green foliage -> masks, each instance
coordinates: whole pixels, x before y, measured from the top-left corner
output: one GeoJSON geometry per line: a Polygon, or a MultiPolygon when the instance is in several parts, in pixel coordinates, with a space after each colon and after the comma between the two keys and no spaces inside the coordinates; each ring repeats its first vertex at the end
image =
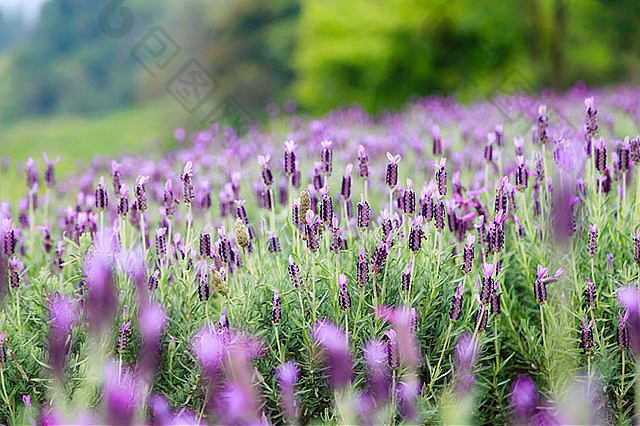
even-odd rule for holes
{"type": "Polygon", "coordinates": [[[400,105],[411,95],[449,94],[455,93],[464,98],[523,91],[534,91],[547,86],[565,87],[578,80],[593,84],[637,77],[638,57],[632,53],[637,50],[638,28],[629,27],[631,11],[638,8],[637,2],[606,2],[567,0],[536,0],[525,2],[483,0],[479,1],[402,0],[390,2],[358,0],[302,1],[302,14],[298,29],[299,41],[295,55],[297,76],[294,89],[304,105],[324,111],[338,105],[356,102],[374,111],[400,105]]]}

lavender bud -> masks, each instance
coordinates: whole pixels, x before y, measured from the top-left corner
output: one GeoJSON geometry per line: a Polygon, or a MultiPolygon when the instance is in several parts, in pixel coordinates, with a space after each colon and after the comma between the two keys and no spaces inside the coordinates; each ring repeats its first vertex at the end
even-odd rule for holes
{"type": "Polygon", "coordinates": [[[451,321],[456,321],[460,318],[462,306],[462,293],[463,289],[461,283],[457,287],[456,291],[452,298],[451,302],[451,306],[449,312],[449,317],[451,321]]]}
{"type": "Polygon", "coordinates": [[[334,213],[332,199],[328,193],[328,189],[325,185],[325,187],[321,189],[321,195],[322,193],[320,208],[320,217],[323,223],[330,224],[332,221],[334,213]]]}
{"type": "Polygon", "coordinates": [[[359,258],[357,264],[357,283],[360,288],[364,288],[369,281],[369,264],[365,258],[365,253],[361,250],[359,254],[359,258]]]}
{"type": "Polygon", "coordinates": [[[500,293],[498,293],[498,286],[496,285],[493,290],[491,297],[490,303],[491,309],[491,314],[495,316],[499,315],[501,311],[500,300],[500,293]]]}
{"type": "Polygon", "coordinates": [[[365,195],[361,194],[361,201],[357,203],[357,226],[362,229],[366,229],[369,227],[370,219],[370,208],[368,202],[364,200],[364,196],[365,195]]]}
{"type": "Polygon", "coordinates": [[[495,134],[493,133],[488,133],[487,136],[487,143],[485,144],[484,151],[483,155],[486,162],[491,163],[493,160],[493,144],[495,141],[495,134]]]}
{"type": "Polygon", "coordinates": [[[627,327],[627,321],[629,314],[628,309],[623,317],[619,311],[619,324],[617,328],[617,341],[620,348],[624,350],[629,347],[629,331],[627,327]]]}
{"type": "Polygon", "coordinates": [[[159,258],[163,259],[166,257],[167,249],[166,240],[166,236],[167,228],[162,228],[156,229],[156,253],[159,258]]]}
{"type": "Polygon", "coordinates": [[[115,161],[111,161],[112,176],[112,180],[115,194],[120,194],[121,188],[121,183],[120,164],[115,161]]]}
{"type": "Polygon", "coordinates": [[[536,175],[535,180],[538,184],[544,181],[545,177],[544,168],[544,164],[543,160],[542,155],[539,150],[536,152],[535,171],[536,175]]]}
{"type": "Polygon", "coordinates": [[[316,191],[319,191],[324,185],[325,184],[324,179],[322,172],[322,167],[321,163],[316,163],[315,162],[314,167],[313,186],[316,191]]]}
{"type": "Polygon", "coordinates": [[[586,111],[586,128],[588,136],[594,136],[598,130],[597,117],[597,110],[594,105],[594,99],[595,98],[591,97],[584,100],[586,111]]]}
{"type": "Polygon", "coordinates": [[[123,322],[120,330],[117,344],[116,349],[116,353],[123,354],[126,348],[127,342],[130,337],[132,333],[130,329],[131,322],[123,322]]]}
{"type": "Polygon", "coordinates": [[[416,203],[416,197],[415,193],[412,189],[412,183],[411,179],[407,179],[407,188],[404,193],[403,200],[403,209],[406,215],[412,215],[415,213],[416,203]]]}
{"type": "Polygon", "coordinates": [[[159,278],[160,272],[157,268],[152,275],[150,275],[148,279],[148,288],[150,291],[154,291],[157,289],[159,282],[159,278]]]}
{"type": "Polygon", "coordinates": [[[272,301],[271,320],[273,325],[278,326],[281,321],[281,301],[278,290],[275,290],[274,295],[272,301]]]}
{"type": "Polygon", "coordinates": [[[289,140],[284,142],[283,146],[284,148],[284,158],[283,169],[285,174],[290,176],[293,175],[296,170],[296,155],[295,153],[296,145],[293,140],[289,140]]]}
{"type": "Polygon", "coordinates": [[[353,166],[350,162],[346,167],[345,174],[343,177],[342,181],[341,192],[342,197],[345,201],[351,197],[351,173],[353,166]]]}
{"type": "Polygon", "coordinates": [[[298,266],[294,263],[293,258],[292,256],[289,256],[289,264],[288,269],[289,275],[293,285],[295,289],[300,289],[302,285],[302,281],[300,275],[298,266]]]}
{"type": "Polygon", "coordinates": [[[431,133],[433,144],[432,142],[432,146],[433,156],[437,156],[441,155],[442,151],[442,140],[440,136],[440,130],[438,125],[433,125],[431,128],[431,133]]]}
{"type": "Polygon", "coordinates": [[[445,229],[445,219],[446,211],[444,202],[441,200],[436,202],[434,206],[434,225],[436,229],[441,230],[445,229]]]}
{"type": "Polygon", "coordinates": [[[600,138],[595,142],[594,147],[595,163],[596,169],[602,173],[604,173],[607,166],[607,145],[604,138],[600,138]]]}
{"type": "Polygon", "coordinates": [[[419,251],[421,247],[422,237],[422,230],[419,228],[423,220],[421,216],[417,216],[411,229],[409,233],[408,244],[409,247],[412,252],[415,253],[419,251]]]}
{"type": "Polygon", "coordinates": [[[294,202],[291,206],[291,218],[293,225],[297,228],[301,227],[300,218],[300,211],[299,207],[298,202],[294,202]]]}
{"type": "Polygon", "coordinates": [[[54,161],[50,161],[45,152],[44,151],[42,155],[46,165],[44,179],[47,186],[51,187],[55,186],[56,182],[55,175],[55,165],[60,162],[61,158],[59,155],[54,161]]]}
{"type": "Polygon", "coordinates": [[[6,362],[6,350],[4,342],[4,340],[6,336],[6,332],[3,332],[0,336],[0,365],[2,365],[3,366],[6,362]]]}
{"type": "Polygon", "coordinates": [[[387,157],[389,161],[387,165],[385,179],[385,184],[391,188],[395,188],[397,184],[398,180],[398,163],[401,159],[400,155],[393,155],[387,151],[387,157]]]}
{"type": "Polygon", "coordinates": [[[585,354],[589,354],[594,345],[593,338],[593,333],[591,328],[593,323],[593,319],[587,324],[584,318],[582,320],[581,339],[580,346],[583,350],[585,354]]]}
{"type": "Polygon", "coordinates": [[[282,250],[281,249],[278,237],[274,234],[273,233],[269,233],[269,235],[267,239],[267,245],[269,252],[274,253],[278,253],[282,250]]]}
{"type": "Polygon", "coordinates": [[[467,241],[463,249],[463,262],[462,269],[463,273],[467,274],[471,271],[473,263],[474,255],[474,245],[476,238],[474,235],[470,234],[467,238],[467,241]]]}
{"type": "Polygon", "coordinates": [[[488,311],[481,305],[478,311],[477,312],[475,322],[475,328],[480,332],[484,331],[486,328],[487,323],[488,319],[488,311]]]}
{"type": "Polygon", "coordinates": [[[258,156],[258,162],[261,167],[261,173],[264,185],[270,187],[273,183],[273,176],[269,164],[271,156],[267,154],[266,156],[261,156],[263,155],[258,156]]]}
{"type": "Polygon", "coordinates": [[[494,210],[496,214],[503,212],[503,213],[507,211],[507,206],[508,200],[505,188],[508,178],[504,175],[500,180],[499,186],[496,192],[495,200],[494,205],[494,210]]]}
{"type": "Polygon", "coordinates": [[[16,289],[19,288],[20,283],[21,279],[21,275],[24,268],[23,262],[15,256],[8,259],[8,263],[7,261],[9,273],[9,280],[11,287],[16,289]]]}
{"type": "Polygon", "coordinates": [[[325,140],[321,142],[322,149],[321,156],[321,162],[322,166],[321,171],[328,176],[330,176],[332,172],[332,154],[331,145],[334,143],[331,141],[325,140]]]}
{"type": "Polygon", "coordinates": [[[207,231],[207,226],[203,231],[200,236],[199,243],[199,250],[201,258],[207,258],[211,257],[211,242],[210,235],[207,231]]]}
{"type": "Polygon", "coordinates": [[[480,294],[480,301],[482,305],[489,305],[491,296],[494,289],[495,283],[493,276],[496,267],[492,264],[484,264],[482,267],[483,276],[480,294]]]}
{"type": "Polygon", "coordinates": [[[435,178],[438,191],[440,197],[445,197],[447,192],[447,179],[446,162],[446,158],[442,158],[439,163],[438,168],[435,173],[435,178]]]}
{"type": "Polygon", "coordinates": [[[590,281],[589,277],[586,277],[586,283],[584,291],[584,296],[586,305],[590,307],[595,307],[596,299],[596,292],[594,284],[590,281]]]}
{"type": "Polygon", "coordinates": [[[538,126],[537,137],[538,141],[543,145],[547,142],[548,138],[548,133],[547,129],[548,125],[548,118],[546,115],[546,105],[540,105],[538,113],[539,113],[538,121],[537,122],[538,126]]]}
{"type": "Polygon", "coordinates": [[[291,177],[291,183],[294,188],[299,188],[301,183],[301,174],[300,170],[297,170],[297,168],[291,177]]]}
{"type": "Polygon", "coordinates": [[[137,203],[136,207],[139,212],[143,212],[147,210],[147,200],[146,195],[145,184],[148,182],[149,178],[148,176],[138,176],[136,180],[135,196],[136,196],[137,203]]]}
{"type": "Polygon", "coordinates": [[[117,213],[119,216],[124,217],[128,214],[129,210],[128,190],[125,186],[121,186],[119,194],[120,196],[117,209],[117,213]]]}
{"type": "Polygon", "coordinates": [[[632,161],[637,165],[640,161],[640,135],[639,135],[630,142],[630,157],[632,161]]]}
{"type": "Polygon", "coordinates": [[[387,244],[383,242],[379,242],[379,244],[375,250],[373,254],[372,261],[372,268],[375,274],[380,274],[388,256],[388,252],[389,248],[387,244]]]}
{"type": "Polygon", "coordinates": [[[547,298],[546,285],[545,277],[548,270],[548,268],[544,268],[538,264],[538,268],[536,278],[534,282],[534,296],[538,304],[544,304],[547,298]]]}
{"type": "Polygon", "coordinates": [[[358,149],[358,168],[359,166],[360,177],[366,180],[369,176],[369,168],[368,164],[369,160],[364,148],[361,144],[358,149]]]}
{"type": "Polygon", "coordinates": [[[623,142],[618,145],[618,151],[619,165],[620,171],[625,172],[629,170],[630,166],[630,147],[629,138],[630,137],[626,136],[623,142]]]}
{"type": "Polygon", "coordinates": [[[189,204],[193,203],[194,194],[193,193],[193,163],[190,161],[186,161],[188,162],[184,165],[184,169],[181,177],[182,179],[182,195],[185,204],[189,205],[189,204]]]}
{"type": "Polygon", "coordinates": [[[313,252],[317,252],[319,249],[319,243],[317,239],[317,231],[318,217],[314,216],[313,212],[309,210],[306,218],[305,230],[306,240],[308,249],[313,252]]]}
{"type": "Polygon", "coordinates": [[[588,250],[591,257],[595,256],[597,252],[597,241],[598,237],[597,224],[592,224],[594,225],[589,225],[589,237],[588,250]]]}
{"type": "Polygon", "coordinates": [[[341,309],[344,313],[348,312],[351,306],[351,301],[347,286],[348,280],[344,274],[340,274],[338,278],[339,288],[339,305],[341,309]]]}
{"type": "Polygon", "coordinates": [[[105,186],[104,181],[103,175],[100,179],[98,186],[95,193],[95,207],[100,210],[106,209],[108,205],[108,197],[105,186]]]}
{"type": "Polygon", "coordinates": [[[400,364],[400,351],[399,344],[396,338],[396,334],[395,330],[391,329],[384,332],[384,334],[388,337],[387,348],[387,362],[389,367],[393,370],[397,369],[400,364]]]}
{"type": "Polygon", "coordinates": [[[204,261],[199,261],[198,272],[196,276],[198,288],[198,295],[200,301],[205,302],[209,299],[210,295],[209,281],[208,272],[208,267],[204,261]]]}

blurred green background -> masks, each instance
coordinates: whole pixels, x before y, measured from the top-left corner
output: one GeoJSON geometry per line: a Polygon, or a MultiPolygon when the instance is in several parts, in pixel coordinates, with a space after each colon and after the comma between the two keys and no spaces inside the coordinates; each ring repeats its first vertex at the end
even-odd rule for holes
{"type": "MultiPolygon", "coordinates": [[[[43,150],[84,158],[96,153],[106,153],[169,140],[174,126],[202,127],[201,116],[187,113],[164,89],[165,84],[188,58],[197,58],[219,83],[215,99],[231,96],[257,121],[267,119],[267,105],[294,99],[301,111],[316,115],[335,107],[355,103],[372,112],[398,107],[413,96],[454,95],[467,102],[520,90],[537,91],[547,87],[560,90],[581,81],[592,87],[640,81],[640,0],[214,0],[48,0],[36,16],[26,20],[6,10],[0,18],[0,142],[2,154],[20,158],[43,150]],[[160,24],[182,48],[176,62],[152,78],[129,53],[149,29],[160,24]],[[136,21],[127,36],[107,37],[98,25],[101,11],[111,5],[129,8],[136,21]]],[[[117,8],[108,20],[115,26],[123,21],[117,8]]]]}

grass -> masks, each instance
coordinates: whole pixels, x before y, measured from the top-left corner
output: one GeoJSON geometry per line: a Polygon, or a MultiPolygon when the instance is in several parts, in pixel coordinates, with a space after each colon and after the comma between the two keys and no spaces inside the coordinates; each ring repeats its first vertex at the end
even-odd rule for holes
{"type": "Polygon", "coordinates": [[[59,166],[59,173],[64,174],[77,170],[78,160],[86,162],[95,156],[108,156],[118,154],[138,152],[146,147],[162,150],[172,138],[173,129],[186,121],[184,111],[169,98],[156,102],[129,109],[125,109],[95,117],[65,116],[26,119],[10,123],[4,127],[2,141],[2,155],[7,156],[14,161],[23,161],[30,156],[39,160],[45,150],[52,159],[59,155],[65,159],[59,166]],[[113,129],[119,129],[118,136],[114,138],[113,129]]]}

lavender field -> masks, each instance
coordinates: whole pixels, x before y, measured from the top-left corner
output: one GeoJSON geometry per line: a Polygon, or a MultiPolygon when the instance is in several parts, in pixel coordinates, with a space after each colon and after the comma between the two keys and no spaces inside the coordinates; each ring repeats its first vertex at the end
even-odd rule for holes
{"type": "Polygon", "coordinates": [[[640,257],[640,90],[632,86],[598,90],[578,86],[564,93],[504,97],[468,105],[440,96],[416,100],[398,111],[371,116],[357,108],[339,109],[315,118],[284,112],[260,128],[238,129],[211,124],[207,129],[175,129],[173,150],[97,158],[78,172],[57,176],[55,170],[66,158],[37,157],[3,161],[0,190],[0,424],[175,424],[513,424],[518,425],[631,424],[640,407],[636,373],[640,371],[640,331],[638,277],[640,257]]]}

